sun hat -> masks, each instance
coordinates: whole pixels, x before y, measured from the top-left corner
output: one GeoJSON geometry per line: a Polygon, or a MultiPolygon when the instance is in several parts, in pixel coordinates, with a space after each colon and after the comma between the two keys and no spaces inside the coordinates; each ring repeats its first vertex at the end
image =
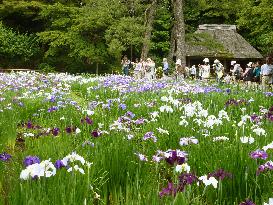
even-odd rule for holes
{"type": "Polygon", "coordinates": [[[221,62],[217,59],[215,60],[214,61],[215,64],[217,64],[221,62]]]}
{"type": "Polygon", "coordinates": [[[181,59],[177,59],[176,64],[177,65],[181,65],[181,59]]]}
{"type": "Polygon", "coordinates": [[[246,65],[249,67],[251,67],[253,63],[254,62],[250,62],[246,65]]]}
{"type": "Polygon", "coordinates": [[[236,63],[236,61],[231,61],[231,65],[234,66],[236,63]]]}
{"type": "Polygon", "coordinates": [[[208,63],[209,63],[209,59],[207,58],[206,57],[203,61],[203,62],[208,63]]]}

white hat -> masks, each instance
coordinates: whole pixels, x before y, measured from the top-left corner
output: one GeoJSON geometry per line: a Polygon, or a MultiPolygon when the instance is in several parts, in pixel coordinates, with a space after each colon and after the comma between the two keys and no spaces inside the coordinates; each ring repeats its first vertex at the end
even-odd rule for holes
{"type": "Polygon", "coordinates": [[[236,61],[231,61],[231,65],[234,66],[236,63],[236,61]]]}
{"type": "Polygon", "coordinates": [[[181,65],[181,59],[177,59],[176,64],[177,65],[181,65]]]}
{"type": "Polygon", "coordinates": [[[251,67],[253,63],[251,62],[250,62],[246,65],[249,67],[251,67]]]}
{"type": "Polygon", "coordinates": [[[208,63],[209,63],[209,59],[207,58],[206,57],[203,61],[203,62],[208,63]]]}
{"type": "Polygon", "coordinates": [[[147,58],[147,61],[151,61],[151,58],[147,58]]]}
{"type": "Polygon", "coordinates": [[[217,59],[215,60],[214,61],[215,64],[217,64],[221,62],[217,59]]]}
{"type": "Polygon", "coordinates": [[[236,68],[236,69],[241,67],[241,65],[240,64],[236,64],[235,63],[234,68],[236,68]]]}

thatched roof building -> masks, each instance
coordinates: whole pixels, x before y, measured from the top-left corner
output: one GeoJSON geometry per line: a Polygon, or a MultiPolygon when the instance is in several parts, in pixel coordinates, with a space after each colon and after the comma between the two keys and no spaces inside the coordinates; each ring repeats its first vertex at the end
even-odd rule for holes
{"type": "Polygon", "coordinates": [[[239,34],[236,31],[236,25],[214,24],[205,24],[199,26],[198,30],[193,34],[186,36],[186,52],[188,64],[194,64],[190,61],[198,61],[206,57],[211,58],[211,60],[216,59],[223,60],[225,64],[229,61],[233,60],[242,61],[246,61],[250,60],[261,59],[263,56],[253,47],[239,34]]]}

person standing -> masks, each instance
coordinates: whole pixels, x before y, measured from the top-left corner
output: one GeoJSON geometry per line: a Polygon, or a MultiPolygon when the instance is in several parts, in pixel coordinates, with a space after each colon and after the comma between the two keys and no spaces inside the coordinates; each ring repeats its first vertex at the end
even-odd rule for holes
{"type": "Polygon", "coordinates": [[[232,75],[232,76],[234,83],[239,82],[241,78],[242,74],[242,70],[243,71],[240,64],[236,64],[236,60],[235,62],[234,60],[235,64],[232,66],[234,66],[232,70],[231,69],[232,75]]]}
{"type": "Polygon", "coordinates": [[[125,55],[122,60],[121,62],[123,73],[125,76],[128,76],[129,74],[130,60],[128,59],[126,55],[125,55]]]}
{"type": "Polygon", "coordinates": [[[266,63],[261,66],[261,70],[262,84],[262,88],[265,89],[272,84],[272,79],[273,81],[272,77],[273,71],[272,59],[271,57],[267,57],[266,59],[266,63]]]}
{"type": "Polygon", "coordinates": [[[146,72],[146,77],[150,80],[155,79],[155,65],[154,61],[150,58],[148,58],[146,62],[145,68],[146,72]]]}
{"type": "Polygon", "coordinates": [[[137,58],[136,61],[134,65],[134,78],[137,79],[141,79],[142,62],[141,64],[140,60],[139,62],[137,58]]]}
{"type": "Polygon", "coordinates": [[[197,76],[199,77],[196,77],[200,80],[202,80],[202,65],[200,64],[198,64],[197,69],[197,76]]]}
{"type": "Polygon", "coordinates": [[[251,84],[253,76],[253,63],[251,62],[250,61],[247,65],[246,69],[242,76],[243,76],[243,81],[245,81],[248,88],[252,87],[251,86],[251,84]]]}
{"type": "Polygon", "coordinates": [[[162,61],[163,65],[163,73],[167,76],[168,76],[169,70],[169,65],[167,59],[168,58],[163,58],[163,63],[162,61]]]}
{"type": "Polygon", "coordinates": [[[203,66],[202,64],[202,79],[205,79],[203,80],[208,81],[210,76],[210,69],[209,60],[210,59],[206,58],[203,60],[204,64],[203,66]]]}
{"type": "Polygon", "coordinates": [[[196,67],[194,64],[190,69],[190,75],[192,80],[194,80],[196,77],[196,67]]]}
{"type": "Polygon", "coordinates": [[[185,68],[182,67],[182,64],[180,59],[177,59],[176,64],[175,71],[176,69],[176,80],[183,80],[185,75],[185,68]]]}
{"type": "Polygon", "coordinates": [[[253,71],[253,77],[252,81],[256,88],[257,86],[258,88],[259,83],[260,85],[261,77],[260,75],[261,71],[261,66],[259,61],[257,61],[255,65],[255,67],[253,71]]]}
{"type": "Polygon", "coordinates": [[[213,67],[215,72],[216,78],[216,82],[219,83],[221,82],[221,78],[223,77],[224,66],[222,65],[218,59],[217,58],[214,62],[214,63],[213,67]]]}
{"type": "Polygon", "coordinates": [[[138,64],[141,64],[139,65],[141,68],[140,73],[140,77],[141,79],[145,77],[146,70],[145,72],[145,70],[146,62],[142,59],[141,58],[138,64]]]}

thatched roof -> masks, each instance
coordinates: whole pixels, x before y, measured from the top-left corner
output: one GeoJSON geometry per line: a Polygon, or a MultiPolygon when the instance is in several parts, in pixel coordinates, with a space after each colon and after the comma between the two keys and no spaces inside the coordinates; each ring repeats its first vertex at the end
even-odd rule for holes
{"type": "Polygon", "coordinates": [[[236,32],[236,25],[228,25],[220,24],[222,25],[212,24],[205,24],[199,26],[198,30],[193,34],[187,35],[186,40],[186,50],[187,56],[204,57],[230,58],[239,59],[247,59],[245,58],[255,59],[262,58],[262,55],[244,39],[241,35],[236,32]]]}

